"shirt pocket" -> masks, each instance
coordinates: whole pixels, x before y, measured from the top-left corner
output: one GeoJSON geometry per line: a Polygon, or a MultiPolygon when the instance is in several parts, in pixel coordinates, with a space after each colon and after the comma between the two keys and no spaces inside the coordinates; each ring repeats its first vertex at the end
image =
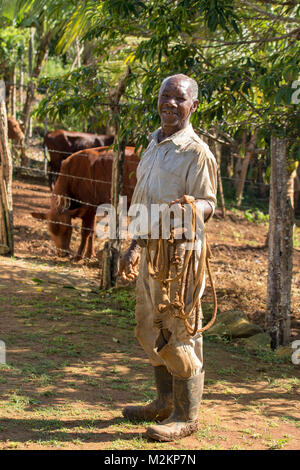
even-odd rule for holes
{"type": "Polygon", "coordinates": [[[181,178],[177,175],[164,169],[158,167],[152,168],[148,189],[152,200],[159,202],[164,202],[168,203],[175,199],[182,197],[184,194],[184,185],[181,178]]]}

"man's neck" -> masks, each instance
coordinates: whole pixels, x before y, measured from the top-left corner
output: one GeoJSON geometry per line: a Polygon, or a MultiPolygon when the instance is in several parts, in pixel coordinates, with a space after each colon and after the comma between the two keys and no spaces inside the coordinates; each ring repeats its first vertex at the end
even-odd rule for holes
{"type": "Polygon", "coordinates": [[[157,139],[159,143],[177,133],[178,132],[183,130],[190,126],[190,122],[187,122],[186,125],[178,129],[174,130],[174,129],[172,130],[168,128],[161,127],[160,131],[159,131],[157,139]]]}

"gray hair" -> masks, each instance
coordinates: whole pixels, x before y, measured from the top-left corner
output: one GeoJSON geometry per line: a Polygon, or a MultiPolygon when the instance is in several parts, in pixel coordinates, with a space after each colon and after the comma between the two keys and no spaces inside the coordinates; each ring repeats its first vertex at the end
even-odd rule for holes
{"type": "Polygon", "coordinates": [[[176,77],[181,78],[189,82],[190,86],[191,97],[193,101],[197,100],[198,98],[198,85],[196,81],[190,77],[187,76],[187,75],[180,73],[181,74],[176,74],[166,77],[162,82],[160,87],[159,94],[160,95],[164,85],[165,85],[167,81],[171,79],[176,77]]]}

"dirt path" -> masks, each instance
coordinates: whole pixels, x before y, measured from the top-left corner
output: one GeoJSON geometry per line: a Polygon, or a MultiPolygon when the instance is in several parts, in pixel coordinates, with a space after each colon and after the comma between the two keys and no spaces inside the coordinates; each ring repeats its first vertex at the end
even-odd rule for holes
{"type": "MultiPolygon", "coordinates": [[[[276,449],[300,449],[300,415],[299,396],[300,368],[289,360],[285,362],[271,352],[254,355],[230,343],[204,338],[206,383],[200,417],[200,429],[195,435],[170,444],[149,442],[144,435],[146,423],[132,424],[122,418],[121,409],[125,404],[145,402],[154,396],[152,372],[143,352],[134,337],[134,286],[121,286],[109,292],[98,292],[98,261],[78,264],[56,258],[45,225],[29,216],[32,210],[46,209],[48,203],[48,188],[28,180],[14,182],[16,250],[14,259],[0,257],[0,339],[6,344],[6,365],[0,365],[0,449],[276,449]]],[[[218,290],[219,309],[221,313],[237,307],[247,313],[250,319],[263,326],[265,304],[267,269],[267,253],[263,246],[267,230],[265,225],[251,223],[232,213],[226,222],[214,219],[209,226],[209,239],[214,252],[213,268],[218,290]]],[[[299,240],[294,259],[292,339],[300,338],[299,264],[299,240]]],[[[203,300],[210,303],[211,298],[209,288],[203,300]]],[[[78,243],[78,236],[74,234],[73,247],[78,243]]]]}

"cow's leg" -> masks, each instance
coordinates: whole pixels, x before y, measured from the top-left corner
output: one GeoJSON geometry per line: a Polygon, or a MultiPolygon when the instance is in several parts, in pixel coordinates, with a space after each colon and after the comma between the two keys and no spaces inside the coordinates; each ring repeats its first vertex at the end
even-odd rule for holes
{"type": "Polygon", "coordinates": [[[25,142],[23,139],[21,142],[20,140],[20,145],[21,149],[20,154],[21,166],[25,166],[29,164],[28,157],[27,159],[25,148],[25,142]]]}
{"type": "Polygon", "coordinates": [[[86,251],[87,241],[88,238],[87,231],[82,229],[81,234],[81,242],[74,260],[77,261],[81,260],[84,256],[86,251]]]}
{"type": "Polygon", "coordinates": [[[93,251],[94,226],[95,224],[95,212],[91,213],[92,212],[86,212],[82,217],[81,241],[77,254],[75,258],[75,261],[82,259],[86,252],[86,256],[89,257],[94,256],[93,251]],[[88,245],[88,250],[87,248],[88,245]]]}
{"type": "Polygon", "coordinates": [[[88,243],[86,256],[89,258],[91,258],[95,257],[94,245],[95,235],[95,229],[96,217],[94,216],[92,223],[91,230],[88,236],[88,243]]]}

